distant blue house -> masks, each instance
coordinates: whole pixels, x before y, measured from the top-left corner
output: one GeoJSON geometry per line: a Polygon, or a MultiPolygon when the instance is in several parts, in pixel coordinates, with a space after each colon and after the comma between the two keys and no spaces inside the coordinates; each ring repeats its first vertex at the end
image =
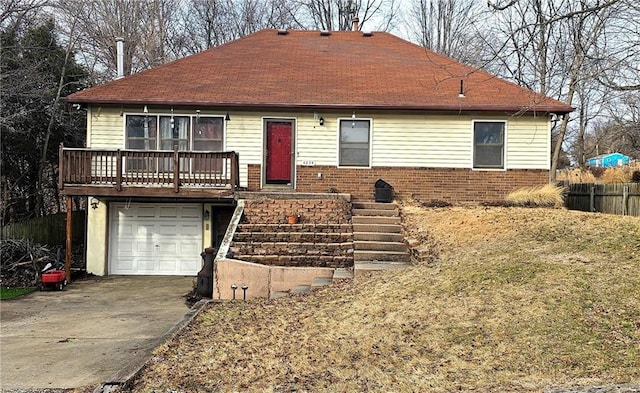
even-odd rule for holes
{"type": "Polygon", "coordinates": [[[602,154],[587,160],[587,165],[591,167],[611,167],[624,165],[629,163],[630,158],[628,156],[615,152],[617,153],[602,154]]]}

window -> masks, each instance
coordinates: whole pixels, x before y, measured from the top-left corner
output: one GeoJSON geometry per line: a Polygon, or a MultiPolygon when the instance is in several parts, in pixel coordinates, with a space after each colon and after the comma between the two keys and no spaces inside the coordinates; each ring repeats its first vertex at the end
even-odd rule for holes
{"type": "Polygon", "coordinates": [[[126,149],[147,150],[156,150],[156,139],[157,129],[156,122],[157,120],[155,116],[151,117],[145,116],[126,116],[126,149]]]}
{"type": "Polygon", "coordinates": [[[177,146],[179,150],[188,150],[189,146],[190,124],[190,118],[185,116],[176,116],[172,117],[166,116],[160,116],[160,150],[173,150],[177,146]]]}
{"type": "Polygon", "coordinates": [[[340,120],[339,141],[339,166],[361,166],[368,167],[370,164],[370,120],[340,120]]]}
{"type": "Polygon", "coordinates": [[[193,150],[200,151],[223,151],[223,118],[219,117],[202,117],[195,119],[193,141],[193,150]]]}
{"type": "Polygon", "coordinates": [[[500,169],[504,168],[504,150],[505,128],[505,122],[477,121],[473,123],[473,149],[473,168],[495,168],[500,169]]]}
{"type": "Polygon", "coordinates": [[[210,151],[223,151],[224,147],[223,138],[223,131],[224,121],[222,117],[178,116],[140,115],[127,115],[125,129],[126,149],[141,150],[173,150],[176,145],[179,150],[210,151]]]}

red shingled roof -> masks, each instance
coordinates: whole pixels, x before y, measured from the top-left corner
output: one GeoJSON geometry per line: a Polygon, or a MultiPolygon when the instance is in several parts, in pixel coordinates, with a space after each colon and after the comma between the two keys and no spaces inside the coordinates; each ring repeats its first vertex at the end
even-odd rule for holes
{"type": "Polygon", "coordinates": [[[267,29],[215,48],[133,75],[75,93],[67,97],[67,101],[72,103],[195,105],[223,107],[389,109],[537,111],[563,113],[573,111],[570,106],[437,54],[387,33],[375,32],[367,36],[360,32],[332,32],[328,35],[322,35],[317,31],[291,31],[279,35],[277,30],[267,29]],[[459,97],[461,79],[464,85],[464,98],[459,97]]]}

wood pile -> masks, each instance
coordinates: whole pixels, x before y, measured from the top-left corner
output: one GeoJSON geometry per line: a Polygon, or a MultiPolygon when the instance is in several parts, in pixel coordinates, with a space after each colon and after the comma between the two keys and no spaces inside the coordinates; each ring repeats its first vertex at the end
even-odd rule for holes
{"type": "MultiPolygon", "coordinates": [[[[1,258],[0,273],[0,285],[10,287],[22,287],[35,286],[38,284],[39,276],[45,266],[50,263],[57,268],[64,269],[65,255],[65,250],[62,246],[53,247],[32,242],[28,240],[20,239],[2,239],[0,242],[0,254],[1,258]]],[[[72,255],[72,268],[76,270],[84,266],[78,266],[77,262],[83,259],[78,255],[72,255]]]]}

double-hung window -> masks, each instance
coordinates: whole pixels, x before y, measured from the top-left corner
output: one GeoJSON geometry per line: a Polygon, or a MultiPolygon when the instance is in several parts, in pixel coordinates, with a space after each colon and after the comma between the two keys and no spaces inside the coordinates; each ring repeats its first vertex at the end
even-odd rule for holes
{"type": "Polygon", "coordinates": [[[473,121],[473,168],[484,169],[504,169],[505,126],[505,122],[501,121],[473,121]]]}
{"type": "Polygon", "coordinates": [[[339,139],[339,166],[345,166],[366,167],[370,166],[371,131],[371,124],[370,120],[362,120],[347,119],[340,120],[339,139]]]}

